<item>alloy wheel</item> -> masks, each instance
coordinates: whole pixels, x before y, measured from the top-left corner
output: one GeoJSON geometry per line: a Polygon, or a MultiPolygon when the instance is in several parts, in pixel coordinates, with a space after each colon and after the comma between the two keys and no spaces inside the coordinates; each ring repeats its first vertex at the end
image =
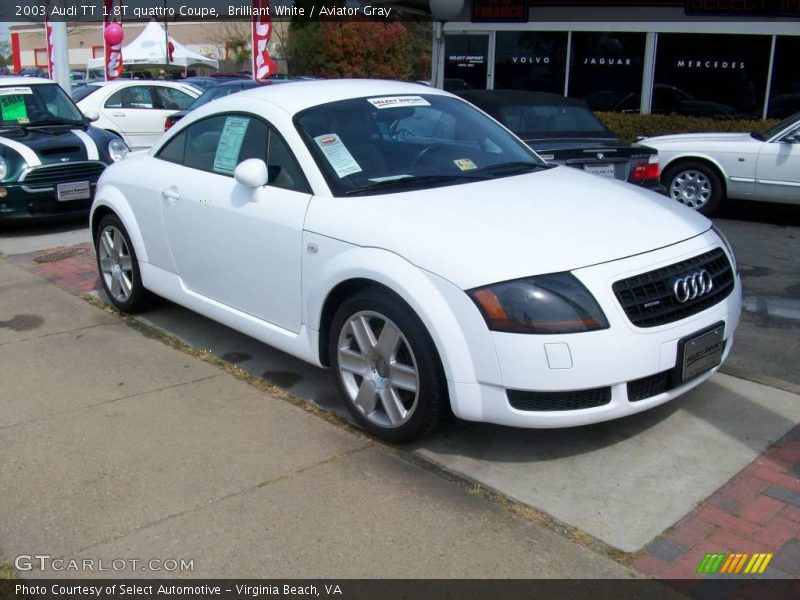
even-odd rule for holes
{"type": "Polygon", "coordinates": [[[382,428],[398,428],[409,421],[417,408],[419,397],[420,379],[415,356],[407,340],[397,325],[385,316],[373,311],[360,311],[350,316],[341,329],[337,345],[339,373],[349,400],[358,411],[373,424],[382,428]]]}
{"type": "Polygon", "coordinates": [[[677,174],[671,183],[670,188],[671,197],[694,209],[699,209],[708,203],[711,198],[713,191],[711,182],[706,175],[696,170],[686,170],[677,174]]]}
{"type": "Polygon", "coordinates": [[[133,261],[126,241],[121,231],[112,224],[103,229],[99,238],[98,250],[101,274],[104,280],[106,290],[119,302],[124,303],[129,299],[133,291],[134,280],[133,261]]]}

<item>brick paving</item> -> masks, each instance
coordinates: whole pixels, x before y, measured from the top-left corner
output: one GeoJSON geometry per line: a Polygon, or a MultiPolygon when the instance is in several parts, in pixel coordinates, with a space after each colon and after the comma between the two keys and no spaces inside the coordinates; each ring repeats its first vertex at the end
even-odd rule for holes
{"type": "MultiPolygon", "coordinates": [[[[658,578],[706,578],[710,575],[697,574],[696,570],[706,553],[724,552],[771,553],[775,555],[763,576],[798,578],[800,574],[800,430],[799,425],[774,444],[693,511],[649,544],[631,565],[639,571],[658,578]]],[[[728,575],[718,577],[738,577],[728,575]]]]}
{"type": "MultiPolygon", "coordinates": [[[[729,552],[770,552],[775,554],[764,576],[783,578],[800,578],[800,425],[798,425],[671,528],[656,538],[636,557],[631,566],[644,574],[663,579],[690,579],[716,577],[752,577],[748,575],[700,575],[696,570],[706,553],[729,552]]],[[[10,261],[75,294],[80,294],[101,288],[91,243],[8,257],[10,261]]],[[[747,598],[744,587],[736,598],[747,598]]]]}
{"type": "Polygon", "coordinates": [[[75,294],[81,294],[100,289],[101,285],[97,271],[96,261],[93,248],[89,242],[76,245],[17,255],[6,257],[9,261],[30,271],[42,277],[48,281],[75,294]]]}

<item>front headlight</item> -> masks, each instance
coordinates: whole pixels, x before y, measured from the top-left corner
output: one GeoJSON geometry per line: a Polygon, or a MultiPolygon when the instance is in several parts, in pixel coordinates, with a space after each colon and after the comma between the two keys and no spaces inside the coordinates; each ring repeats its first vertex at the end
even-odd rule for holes
{"type": "Polygon", "coordinates": [[[6,160],[1,156],[0,157],[0,182],[4,179],[8,172],[8,165],[6,160]]]}
{"type": "Polygon", "coordinates": [[[125,142],[118,138],[114,138],[109,142],[108,147],[108,152],[111,158],[115,163],[123,159],[129,153],[129,149],[125,142]]]}
{"type": "Polygon", "coordinates": [[[505,332],[537,334],[577,333],[609,328],[607,320],[601,308],[586,287],[570,273],[562,272],[509,281],[469,290],[468,294],[477,305],[491,330],[505,332]]]}
{"type": "Polygon", "coordinates": [[[738,274],[738,268],[735,256],[731,245],[729,241],[723,232],[714,224],[712,224],[712,230],[716,233],[723,243],[731,259],[732,263],[733,272],[738,274]]]}

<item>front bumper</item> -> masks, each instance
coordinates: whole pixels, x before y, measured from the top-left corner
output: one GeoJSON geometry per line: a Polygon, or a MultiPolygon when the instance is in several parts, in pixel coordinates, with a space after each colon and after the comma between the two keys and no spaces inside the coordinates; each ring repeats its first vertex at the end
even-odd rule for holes
{"type": "Polygon", "coordinates": [[[478,376],[476,383],[450,382],[454,412],[462,418],[519,427],[552,428],[583,425],[617,418],[643,411],[673,399],[700,384],[717,371],[717,367],[686,382],[674,385],[668,375],[678,363],[679,341],[721,322],[725,324],[723,361],[729,355],[741,310],[741,282],[737,273],[732,292],[719,303],[687,318],[661,326],[642,328],[633,326],[614,296],[612,286],[615,281],[690,258],[721,246],[717,236],[710,231],[679,244],[630,258],[576,270],[572,273],[593,293],[609,321],[609,329],[587,333],[560,335],[531,335],[491,332],[490,336],[500,373],[499,378],[478,376]],[[519,410],[509,400],[509,393],[528,392],[593,392],[600,388],[610,388],[610,397],[600,405],[568,410],[519,410]],[[635,397],[629,397],[629,389],[636,391],[635,397]]]}
{"type": "Polygon", "coordinates": [[[90,182],[90,197],[86,199],[63,201],[58,201],[54,187],[40,189],[32,188],[17,183],[0,184],[6,191],[5,197],[0,198],[0,221],[27,220],[31,219],[82,216],[88,215],[96,189],[96,182],[90,182]]]}

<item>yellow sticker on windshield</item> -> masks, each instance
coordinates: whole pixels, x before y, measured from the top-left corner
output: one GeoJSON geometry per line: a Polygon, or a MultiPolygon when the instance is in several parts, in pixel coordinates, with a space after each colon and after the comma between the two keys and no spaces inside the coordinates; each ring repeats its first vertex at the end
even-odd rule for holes
{"type": "Polygon", "coordinates": [[[456,159],[452,162],[462,171],[473,170],[478,168],[476,164],[472,160],[468,158],[464,158],[460,159],[456,159]]]}
{"type": "Polygon", "coordinates": [[[3,121],[14,121],[24,123],[29,122],[25,100],[23,95],[17,94],[15,95],[0,95],[0,111],[3,121]]]}

